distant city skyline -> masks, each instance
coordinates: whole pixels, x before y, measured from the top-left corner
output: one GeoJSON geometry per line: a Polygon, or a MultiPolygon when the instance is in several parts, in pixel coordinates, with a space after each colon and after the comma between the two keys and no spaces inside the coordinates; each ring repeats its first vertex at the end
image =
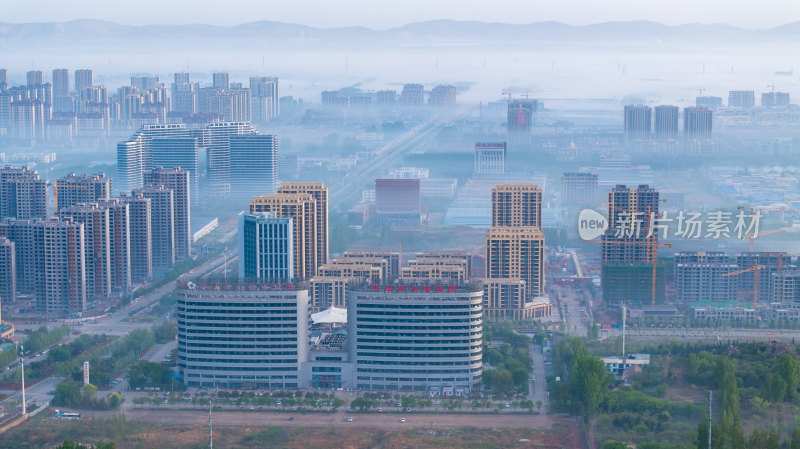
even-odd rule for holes
{"type": "Polygon", "coordinates": [[[378,30],[396,27],[411,23],[444,19],[522,24],[546,21],[556,21],[574,25],[585,25],[613,21],[628,21],[645,20],[671,25],[695,23],[722,23],[750,29],[771,28],[800,20],[800,3],[792,0],[763,0],[756,9],[749,0],[707,0],[700,2],[688,0],[676,0],[672,2],[641,2],[630,0],[609,0],[602,2],[579,0],[566,0],[557,4],[543,1],[521,2],[514,0],[500,0],[493,2],[470,0],[441,0],[434,2],[416,0],[381,2],[380,6],[360,0],[345,0],[333,3],[320,0],[306,0],[302,2],[274,2],[256,3],[246,0],[229,0],[224,8],[202,8],[195,2],[180,0],[169,2],[146,0],[134,3],[112,3],[95,0],[78,0],[66,3],[53,0],[41,0],[34,9],[27,4],[3,0],[3,21],[14,23],[39,22],[56,22],[86,19],[106,20],[129,25],[152,25],[202,23],[221,26],[232,26],[260,20],[293,23],[323,28],[359,26],[378,30]],[[151,14],[156,9],[161,14],[151,14]]]}

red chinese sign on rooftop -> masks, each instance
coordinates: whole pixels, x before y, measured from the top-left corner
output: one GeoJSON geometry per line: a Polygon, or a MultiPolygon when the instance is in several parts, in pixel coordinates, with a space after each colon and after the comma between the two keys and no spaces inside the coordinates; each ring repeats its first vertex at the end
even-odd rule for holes
{"type": "Polygon", "coordinates": [[[396,292],[401,293],[412,292],[410,293],[420,292],[420,287],[422,292],[427,293],[435,292],[436,293],[453,293],[457,292],[457,286],[420,286],[422,287],[414,286],[409,287],[407,286],[392,286],[388,285],[382,287],[374,284],[370,289],[374,292],[396,292]]]}

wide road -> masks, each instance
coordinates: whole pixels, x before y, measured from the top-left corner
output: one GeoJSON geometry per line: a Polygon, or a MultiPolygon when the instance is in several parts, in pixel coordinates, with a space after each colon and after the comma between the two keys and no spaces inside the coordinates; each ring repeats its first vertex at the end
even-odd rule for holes
{"type": "MultiPolygon", "coordinates": [[[[84,323],[78,326],[81,332],[89,334],[103,334],[119,336],[125,335],[138,328],[149,327],[153,324],[149,322],[130,323],[122,320],[128,317],[130,312],[152,304],[164,295],[171,293],[176,290],[176,282],[172,281],[156,290],[137,299],[137,303],[132,303],[107,317],[93,322],[84,323]]],[[[40,404],[44,402],[51,397],[47,393],[53,391],[59,380],[52,375],[35,385],[26,385],[26,398],[28,402],[35,401],[40,404]]],[[[190,275],[201,275],[211,271],[224,263],[224,256],[220,256],[205,263],[189,272],[190,275]]],[[[21,393],[17,392],[3,400],[0,405],[17,400],[21,397],[21,393]]],[[[126,386],[123,382],[114,387],[111,391],[120,391],[126,386]]],[[[164,353],[158,351],[157,356],[162,358],[169,352],[164,348],[164,353]]],[[[76,337],[71,334],[70,339],[76,337]]]]}
{"type": "Polygon", "coordinates": [[[583,337],[587,336],[588,330],[588,322],[583,322],[582,319],[585,314],[584,307],[580,303],[580,295],[573,287],[556,285],[550,289],[550,295],[551,299],[557,295],[559,299],[558,303],[553,303],[553,314],[555,315],[559,312],[566,327],[567,333],[573,335],[583,337]],[[566,302],[567,306],[563,307],[566,302]],[[559,310],[554,309],[559,308],[559,310]]]}
{"type": "MultiPolygon", "coordinates": [[[[682,339],[705,340],[713,339],[720,340],[780,340],[787,341],[800,338],[800,330],[756,329],[735,329],[723,330],[710,328],[706,329],[661,328],[631,329],[629,326],[626,330],[626,338],[636,340],[661,340],[682,339]]],[[[601,330],[601,338],[615,338],[622,335],[622,329],[611,328],[601,330]]]]}
{"type": "Polygon", "coordinates": [[[167,343],[157,345],[151,348],[142,358],[153,362],[159,363],[165,360],[166,356],[172,352],[172,350],[177,348],[177,341],[174,340],[167,343]]]}
{"type": "MultiPolygon", "coordinates": [[[[53,391],[56,385],[59,381],[56,377],[51,376],[34,385],[26,385],[26,401],[28,402],[30,411],[30,404],[33,402],[40,405],[53,398],[47,393],[53,391]]],[[[22,394],[18,391],[12,395],[4,399],[0,404],[6,406],[7,410],[12,408],[8,405],[12,402],[19,400],[22,394]]]]}
{"type": "MultiPolygon", "coordinates": [[[[214,426],[269,426],[304,427],[323,427],[332,425],[376,429],[430,428],[434,427],[449,428],[468,427],[491,428],[530,428],[547,429],[556,423],[576,426],[578,421],[566,418],[544,415],[520,414],[474,414],[376,413],[349,413],[342,411],[334,413],[310,413],[306,415],[299,413],[244,411],[222,411],[212,413],[214,426]],[[346,417],[353,417],[353,422],[347,422],[346,417]],[[401,418],[406,418],[405,422],[401,423],[401,418]]],[[[124,413],[127,419],[134,419],[167,424],[208,424],[208,410],[128,409],[124,413]]],[[[97,418],[111,418],[117,411],[93,411],[84,413],[88,416],[93,415],[97,418]]]]}
{"type": "Polygon", "coordinates": [[[416,126],[410,130],[394,139],[376,152],[376,156],[362,164],[358,165],[338,182],[332,183],[329,187],[329,197],[332,203],[338,203],[342,201],[349,201],[361,189],[376,178],[385,177],[389,168],[398,166],[404,156],[414,147],[434,135],[444,123],[425,122],[416,126]]]}
{"type": "MultiPolygon", "coordinates": [[[[109,317],[103,318],[96,321],[85,323],[77,327],[81,332],[91,334],[103,334],[119,336],[125,335],[138,328],[151,326],[153,323],[148,323],[128,322],[124,320],[130,316],[130,312],[147,307],[151,305],[162,297],[176,291],[176,281],[173,281],[148,294],[138,298],[134,302],[114,313],[109,317]]],[[[187,274],[192,275],[202,275],[212,271],[224,263],[225,258],[224,255],[211,260],[192,270],[187,274]]]]}
{"type": "Polygon", "coordinates": [[[533,360],[533,369],[532,373],[533,379],[529,379],[530,382],[528,399],[532,400],[535,406],[537,401],[541,401],[543,405],[541,409],[541,413],[546,413],[548,409],[549,399],[549,395],[546,388],[546,374],[544,362],[544,357],[541,345],[531,343],[529,348],[530,354],[533,360]]]}

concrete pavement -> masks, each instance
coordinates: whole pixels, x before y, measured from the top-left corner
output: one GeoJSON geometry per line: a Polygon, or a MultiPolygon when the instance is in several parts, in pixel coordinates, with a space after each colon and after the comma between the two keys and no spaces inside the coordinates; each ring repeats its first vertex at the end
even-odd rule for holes
{"type": "MultiPolygon", "coordinates": [[[[34,385],[26,385],[26,400],[29,404],[35,402],[38,404],[42,404],[53,398],[47,393],[54,391],[56,384],[60,381],[56,378],[52,376],[47,378],[46,378],[34,385]]],[[[4,399],[0,404],[5,406],[10,409],[7,404],[8,404],[21,398],[21,392],[17,390],[14,394],[4,399]]]]}
{"type": "Polygon", "coordinates": [[[177,348],[177,341],[171,341],[164,344],[154,346],[150,351],[147,352],[143,358],[153,362],[159,363],[163,361],[167,355],[171,353],[173,349],[177,348]]]}
{"type": "MultiPolygon", "coordinates": [[[[131,311],[141,308],[145,308],[151,305],[162,297],[175,291],[176,287],[175,281],[173,281],[148,294],[138,298],[125,307],[114,313],[109,317],[103,318],[96,321],[85,323],[77,327],[81,332],[94,335],[101,334],[120,336],[126,335],[137,328],[152,326],[152,323],[145,322],[141,323],[123,321],[128,318],[131,311]]],[[[193,275],[202,275],[214,270],[220,265],[224,263],[225,257],[219,256],[190,271],[188,274],[193,275]]]]}
{"type": "MultiPolygon", "coordinates": [[[[342,426],[377,429],[446,428],[471,427],[486,428],[528,428],[549,429],[554,424],[563,424],[571,427],[576,425],[577,420],[569,418],[530,414],[511,414],[443,413],[435,414],[413,413],[360,413],[339,411],[335,413],[311,413],[304,415],[300,412],[289,413],[267,412],[224,411],[212,413],[215,426],[265,426],[308,427],[342,426]],[[353,418],[352,422],[345,421],[348,416],[353,418]],[[405,422],[401,422],[400,418],[405,418],[405,422]]],[[[129,419],[138,419],[157,423],[180,424],[208,424],[208,410],[160,410],[148,409],[144,410],[126,409],[125,416],[129,419]]],[[[92,415],[98,418],[111,418],[117,411],[92,411],[92,415]]]]}
{"type": "MultiPolygon", "coordinates": [[[[683,339],[706,340],[712,339],[721,340],[737,339],[760,340],[778,340],[789,341],[795,339],[800,339],[800,330],[760,329],[733,329],[723,330],[710,328],[706,329],[660,328],[651,328],[633,329],[629,326],[626,330],[626,338],[631,338],[637,340],[645,340],[656,339],[660,340],[671,339],[683,339]]],[[[622,329],[611,328],[601,330],[601,338],[615,338],[622,335],[622,329]]]]}
{"type": "MultiPolygon", "coordinates": [[[[80,332],[95,335],[102,334],[118,336],[126,335],[137,328],[149,327],[153,324],[149,322],[127,322],[122,320],[129,317],[129,313],[134,310],[151,305],[165,295],[175,291],[176,287],[175,280],[140,298],[116,312],[111,315],[93,322],[87,322],[73,327],[80,332]]],[[[53,376],[51,376],[34,385],[26,385],[26,400],[30,402],[35,401],[40,404],[52,397],[46,393],[53,391],[60,380],[53,376]]],[[[188,272],[193,275],[201,275],[211,271],[224,262],[224,256],[219,256],[188,272]]],[[[18,392],[0,402],[2,404],[19,399],[22,395],[18,392]]],[[[110,391],[123,391],[126,383],[123,382],[114,386],[110,391]]],[[[72,333],[67,341],[73,340],[76,336],[72,333]]],[[[48,323],[59,325],[62,323],[48,323]]],[[[25,360],[30,363],[31,358],[25,360]]]]}
{"type": "Polygon", "coordinates": [[[535,380],[529,380],[530,383],[528,399],[532,400],[535,406],[537,401],[541,401],[543,404],[541,411],[545,414],[548,409],[549,399],[545,381],[546,375],[544,361],[544,356],[540,345],[531,343],[529,348],[531,356],[533,360],[533,370],[532,374],[535,378],[535,380]]]}

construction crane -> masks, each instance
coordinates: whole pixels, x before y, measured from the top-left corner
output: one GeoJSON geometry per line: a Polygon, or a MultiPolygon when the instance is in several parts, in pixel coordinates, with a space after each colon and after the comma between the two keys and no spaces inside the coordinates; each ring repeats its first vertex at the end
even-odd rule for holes
{"type": "Polygon", "coordinates": [[[657,261],[658,247],[662,246],[665,247],[672,247],[672,243],[655,243],[655,241],[633,242],[601,241],[592,241],[599,243],[619,245],[637,245],[650,247],[652,271],[651,293],[652,297],[652,304],[656,305],[656,285],[657,261]]]}
{"type": "MultiPolygon", "coordinates": [[[[651,238],[646,241],[640,242],[616,241],[606,241],[600,240],[599,243],[623,245],[637,245],[650,247],[650,254],[652,269],[652,276],[651,289],[652,305],[656,305],[656,283],[658,247],[672,247],[672,243],[656,243],[656,238],[651,238]]],[[[611,209],[629,212],[638,212],[632,210],[613,206],[609,206],[611,209]]],[[[651,207],[649,205],[647,215],[649,218],[651,214],[651,207]]]]}
{"type": "Polygon", "coordinates": [[[742,237],[741,240],[749,239],[750,241],[749,249],[751,253],[754,248],[754,239],[758,237],[777,233],[793,229],[793,226],[780,228],[759,232],[754,231],[742,237]]]}
{"type": "Polygon", "coordinates": [[[87,186],[62,185],[58,185],[56,180],[53,184],[48,185],[53,187],[54,208],[55,214],[59,214],[58,199],[58,189],[62,188],[87,189],[87,186]]]}
{"type": "Polygon", "coordinates": [[[745,269],[735,271],[728,273],[720,275],[723,277],[727,277],[741,274],[749,272],[754,272],[754,289],[753,304],[753,308],[755,311],[757,307],[758,293],[759,271],[765,269],[766,266],[758,264],[758,259],[756,259],[753,267],[745,269]]]}
{"type": "MultiPolygon", "coordinates": [[[[505,92],[501,92],[501,95],[508,96],[508,102],[510,103],[512,100],[513,92],[509,91],[505,92]]],[[[526,92],[522,92],[518,94],[521,97],[525,97],[523,98],[528,99],[530,93],[526,92]]]]}

